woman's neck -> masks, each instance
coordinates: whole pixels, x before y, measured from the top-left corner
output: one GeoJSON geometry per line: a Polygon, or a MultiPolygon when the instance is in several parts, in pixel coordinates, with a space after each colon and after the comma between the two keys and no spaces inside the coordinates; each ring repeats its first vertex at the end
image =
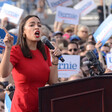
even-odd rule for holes
{"type": "Polygon", "coordinates": [[[30,43],[28,40],[27,44],[30,50],[36,50],[37,48],[37,41],[33,42],[30,41],[30,43]]]}

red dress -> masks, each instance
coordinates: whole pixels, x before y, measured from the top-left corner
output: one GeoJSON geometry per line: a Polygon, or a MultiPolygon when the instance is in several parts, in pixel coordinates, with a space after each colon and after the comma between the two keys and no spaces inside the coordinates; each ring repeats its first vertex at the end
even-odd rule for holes
{"type": "Polygon", "coordinates": [[[51,62],[50,58],[49,49],[45,46],[46,51],[48,59],[45,61],[41,53],[38,49],[33,51],[32,49],[31,52],[33,53],[33,57],[32,59],[26,58],[23,55],[20,46],[13,46],[11,50],[10,62],[13,64],[13,68],[12,73],[15,84],[15,90],[14,95],[12,100],[11,111],[12,112],[38,112],[38,89],[39,87],[43,87],[45,85],[49,78],[50,70],[51,62]]]}

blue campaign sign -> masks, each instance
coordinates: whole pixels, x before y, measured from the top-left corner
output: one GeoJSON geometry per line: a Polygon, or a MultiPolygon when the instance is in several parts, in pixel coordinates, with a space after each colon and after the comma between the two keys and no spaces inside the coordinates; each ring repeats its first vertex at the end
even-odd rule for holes
{"type": "Polygon", "coordinates": [[[5,95],[5,112],[10,112],[11,106],[11,100],[7,93],[5,95]]]}
{"type": "MultiPolygon", "coordinates": [[[[5,44],[4,44],[3,40],[6,34],[4,30],[2,29],[0,29],[0,52],[1,54],[4,48],[5,48],[5,44]]],[[[14,35],[14,34],[8,33],[14,37],[14,43],[13,43],[14,45],[17,41],[17,36],[14,35]]]]}
{"type": "Polygon", "coordinates": [[[93,35],[96,42],[101,41],[102,45],[103,46],[108,39],[109,39],[112,34],[112,14],[110,14],[102,24],[101,24],[93,35]]]}

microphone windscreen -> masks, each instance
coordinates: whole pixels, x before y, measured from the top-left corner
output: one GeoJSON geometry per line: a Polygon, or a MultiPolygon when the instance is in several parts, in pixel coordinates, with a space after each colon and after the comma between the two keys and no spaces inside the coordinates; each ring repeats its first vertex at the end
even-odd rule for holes
{"type": "Polygon", "coordinates": [[[45,42],[49,39],[45,36],[42,36],[41,39],[42,42],[45,43],[47,43],[45,42]]]}

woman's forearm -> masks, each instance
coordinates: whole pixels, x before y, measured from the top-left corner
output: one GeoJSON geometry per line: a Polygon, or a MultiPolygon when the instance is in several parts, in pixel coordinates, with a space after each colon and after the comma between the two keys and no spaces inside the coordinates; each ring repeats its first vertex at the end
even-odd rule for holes
{"type": "Polygon", "coordinates": [[[101,64],[102,63],[104,69],[105,67],[105,65],[103,57],[101,51],[98,52],[99,56],[99,60],[101,64]]]}
{"type": "Polygon", "coordinates": [[[51,85],[58,82],[58,65],[53,65],[52,63],[52,66],[50,68],[50,72],[49,81],[50,86],[51,85]]]}
{"type": "Polygon", "coordinates": [[[10,64],[10,54],[11,48],[7,48],[6,46],[4,53],[0,66],[0,74],[3,78],[4,77],[8,76],[10,69],[9,71],[10,66],[9,68],[10,64]]]}

